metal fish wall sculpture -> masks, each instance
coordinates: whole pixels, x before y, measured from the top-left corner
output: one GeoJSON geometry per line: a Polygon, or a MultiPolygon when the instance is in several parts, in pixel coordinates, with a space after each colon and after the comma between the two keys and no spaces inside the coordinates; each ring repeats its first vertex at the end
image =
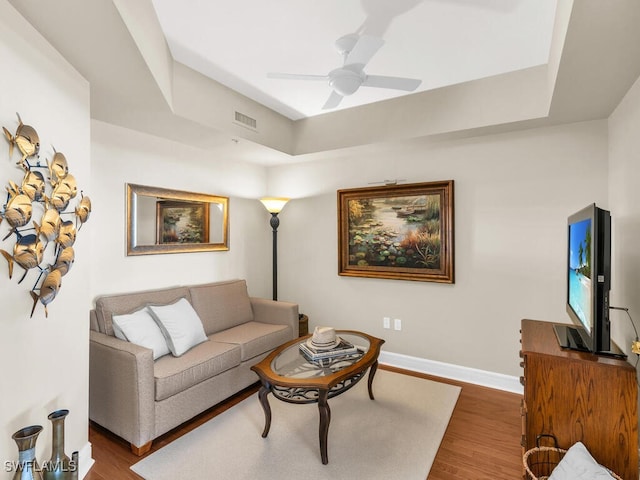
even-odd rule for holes
{"type": "Polygon", "coordinates": [[[38,301],[44,305],[45,313],[45,317],[48,317],[48,311],[47,307],[56,297],[61,287],[61,279],[62,275],[60,270],[52,269],[45,277],[40,287],[38,295],[36,294],[34,289],[30,292],[34,301],[31,313],[32,317],[38,301]]]}
{"type": "Polygon", "coordinates": [[[88,221],[91,211],[91,201],[89,197],[85,196],[81,193],[81,200],[78,206],[75,210],[75,212],[77,219],[80,223],[80,227],[78,227],[78,231],[82,225],[88,221]]]}
{"type": "Polygon", "coordinates": [[[19,191],[14,190],[10,187],[6,187],[9,193],[9,199],[2,217],[7,220],[12,229],[3,240],[7,238],[19,227],[25,226],[31,220],[33,209],[31,200],[27,195],[19,193],[19,191]]]}
{"type": "Polygon", "coordinates": [[[58,255],[55,263],[53,268],[59,271],[62,276],[66,275],[71,268],[75,260],[75,253],[73,248],[70,246],[62,249],[58,255]]]}
{"type": "Polygon", "coordinates": [[[70,200],[76,197],[77,193],[77,187],[75,178],[69,173],[65,178],[58,181],[55,185],[49,201],[58,211],[63,212],[68,206],[70,200]]]}
{"type": "Polygon", "coordinates": [[[51,161],[47,160],[47,164],[51,182],[54,185],[67,176],[69,172],[68,164],[65,155],[60,152],[57,152],[53,146],[54,155],[51,161]]]}
{"type": "Polygon", "coordinates": [[[43,166],[38,158],[40,150],[40,139],[35,128],[22,122],[18,113],[18,125],[14,135],[3,126],[4,134],[9,143],[9,157],[11,161],[16,147],[21,156],[16,163],[24,172],[21,178],[14,180],[9,179],[6,186],[7,196],[4,205],[0,199],[0,236],[4,236],[2,243],[14,235],[13,248],[0,248],[0,254],[7,260],[9,279],[13,278],[15,264],[23,268],[24,272],[18,283],[22,282],[30,271],[36,269],[39,274],[30,292],[33,302],[31,313],[32,317],[39,302],[44,306],[45,316],[48,317],[48,306],[56,297],[62,285],[61,278],[67,275],[75,261],[74,246],[79,228],[88,221],[92,208],[90,198],[81,192],[79,201],[74,201],[78,192],[76,178],[70,173],[67,157],[52,146],[53,153],[43,166]],[[32,158],[37,158],[33,163],[28,161],[32,158]],[[64,219],[67,215],[74,218],[64,219]]]}
{"type": "Polygon", "coordinates": [[[29,269],[35,268],[43,261],[44,247],[38,236],[34,234],[30,234],[19,238],[14,245],[13,252],[13,256],[4,250],[0,249],[0,253],[5,257],[9,264],[9,278],[12,278],[14,261],[26,271],[18,283],[21,283],[29,269]]]}
{"type": "Polygon", "coordinates": [[[23,157],[16,163],[26,170],[29,166],[26,162],[27,158],[38,155],[40,148],[40,142],[39,137],[35,129],[28,125],[24,125],[18,113],[16,113],[19,123],[15,135],[13,135],[3,126],[3,130],[10,145],[9,150],[9,156],[12,157],[14,146],[17,146],[23,157]]]}
{"type": "Polygon", "coordinates": [[[44,236],[47,242],[55,240],[58,236],[62,222],[59,211],[52,207],[47,207],[41,219],[41,225],[34,221],[33,223],[37,234],[44,236]]]}
{"type": "Polygon", "coordinates": [[[29,197],[33,201],[39,201],[43,198],[45,191],[45,179],[41,172],[28,170],[23,179],[21,188],[21,192],[29,197]]]}

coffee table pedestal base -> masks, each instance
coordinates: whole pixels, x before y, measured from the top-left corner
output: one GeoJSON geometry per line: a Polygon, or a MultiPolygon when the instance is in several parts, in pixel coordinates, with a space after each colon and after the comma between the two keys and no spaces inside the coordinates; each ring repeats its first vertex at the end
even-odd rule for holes
{"type": "MultiPolygon", "coordinates": [[[[362,377],[364,372],[361,372],[356,375],[344,381],[335,389],[311,389],[307,390],[297,387],[293,388],[275,387],[268,382],[263,381],[258,396],[265,415],[265,426],[262,434],[262,438],[266,438],[269,432],[272,418],[271,410],[268,399],[268,394],[273,391],[275,397],[290,403],[306,403],[317,402],[319,413],[319,440],[321,456],[321,460],[324,465],[328,464],[328,432],[331,419],[331,411],[328,402],[329,399],[347,390],[357,383],[362,377]],[[308,395],[309,392],[317,392],[317,397],[313,398],[308,395]],[[283,392],[289,393],[283,396],[283,392]]],[[[375,361],[371,366],[369,370],[368,383],[368,393],[371,400],[375,400],[372,389],[373,381],[379,363],[375,361]]]]}

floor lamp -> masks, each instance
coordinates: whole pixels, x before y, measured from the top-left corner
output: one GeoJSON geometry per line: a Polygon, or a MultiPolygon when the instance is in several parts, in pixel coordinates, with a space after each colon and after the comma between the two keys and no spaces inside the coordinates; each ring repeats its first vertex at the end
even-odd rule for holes
{"type": "Polygon", "coordinates": [[[267,197],[259,199],[271,214],[270,224],[272,228],[273,238],[272,246],[273,252],[272,270],[273,274],[272,284],[273,288],[273,301],[277,300],[277,229],[279,225],[279,220],[278,215],[289,200],[288,198],[276,197],[267,197]]]}

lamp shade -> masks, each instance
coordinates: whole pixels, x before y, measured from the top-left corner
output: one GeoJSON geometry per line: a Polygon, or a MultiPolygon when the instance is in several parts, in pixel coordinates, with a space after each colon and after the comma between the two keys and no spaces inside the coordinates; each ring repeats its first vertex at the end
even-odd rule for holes
{"type": "Polygon", "coordinates": [[[279,197],[264,197],[266,198],[259,199],[270,213],[279,213],[283,209],[285,205],[289,200],[289,198],[279,197]]]}

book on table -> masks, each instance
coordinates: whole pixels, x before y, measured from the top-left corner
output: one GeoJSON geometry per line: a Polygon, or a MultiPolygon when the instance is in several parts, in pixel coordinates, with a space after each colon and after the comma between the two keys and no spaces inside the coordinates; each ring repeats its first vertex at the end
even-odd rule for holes
{"type": "Polygon", "coordinates": [[[301,343],[299,349],[309,360],[320,360],[324,359],[357,354],[362,352],[357,347],[341,338],[340,342],[334,347],[330,349],[324,349],[322,350],[314,348],[313,346],[306,343],[301,343]]]}

